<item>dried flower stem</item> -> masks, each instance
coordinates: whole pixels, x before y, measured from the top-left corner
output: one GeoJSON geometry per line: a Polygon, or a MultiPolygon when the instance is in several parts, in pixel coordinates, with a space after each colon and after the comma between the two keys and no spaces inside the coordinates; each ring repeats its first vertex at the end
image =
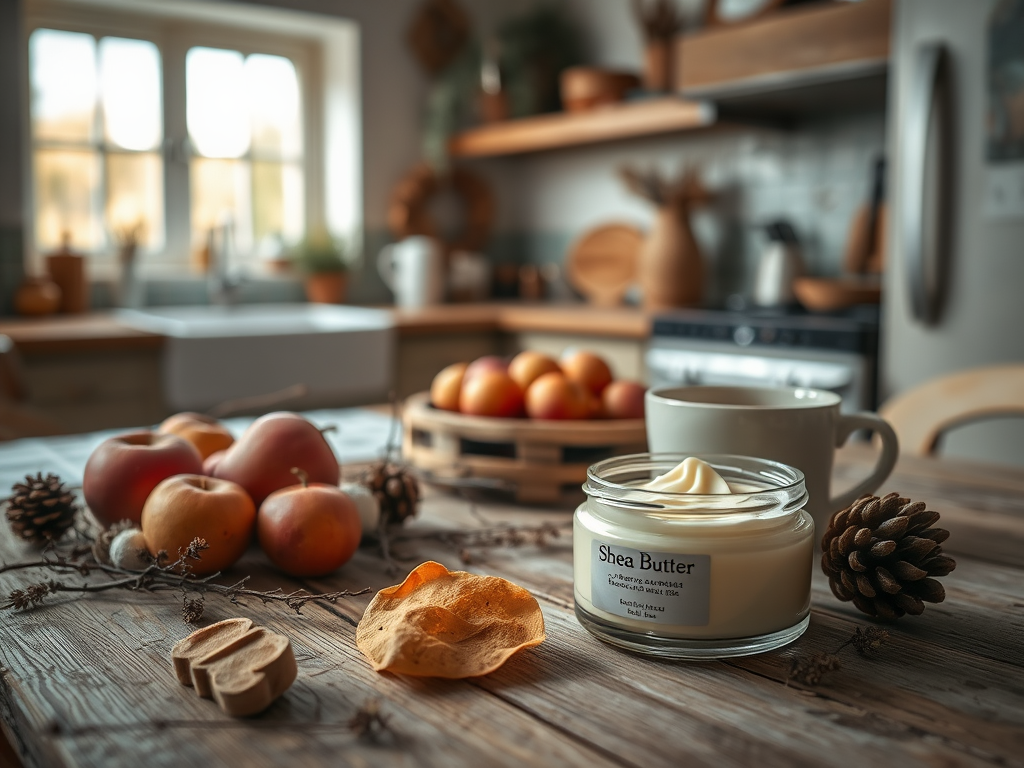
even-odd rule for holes
{"type": "Polygon", "coordinates": [[[856,628],[852,635],[832,653],[816,653],[808,657],[796,657],[792,661],[786,681],[787,687],[791,679],[805,686],[816,686],[826,674],[841,668],[840,653],[846,647],[852,645],[859,655],[866,657],[872,652],[878,651],[890,638],[889,632],[877,627],[856,628]]]}

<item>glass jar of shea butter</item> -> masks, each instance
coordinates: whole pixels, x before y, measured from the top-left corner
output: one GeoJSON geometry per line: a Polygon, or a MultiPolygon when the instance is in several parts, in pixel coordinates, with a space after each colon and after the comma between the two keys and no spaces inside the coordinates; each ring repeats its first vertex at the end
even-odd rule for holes
{"type": "Polygon", "coordinates": [[[793,467],[760,458],[725,455],[688,456],[669,454],[639,454],[608,459],[590,467],[584,489],[588,496],[574,516],[574,592],[576,617],[586,629],[603,641],[644,654],[680,658],[718,658],[755,654],[782,646],[799,637],[808,627],[814,531],[811,516],[803,509],[807,500],[803,473],[793,467]]]}

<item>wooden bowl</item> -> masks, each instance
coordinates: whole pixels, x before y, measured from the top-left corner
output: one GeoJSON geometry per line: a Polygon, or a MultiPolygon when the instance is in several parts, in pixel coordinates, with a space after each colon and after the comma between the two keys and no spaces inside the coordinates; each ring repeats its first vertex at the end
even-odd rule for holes
{"type": "Polygon", "coordinates": [[[564,109],[569,112],[585,112],[598,106],[622,101],[629,90],[640,86],[639,76],[633,73],[589,67],[571,67],[562,72],[560,78],[560,92],[564,109]]]}
{"type": "Polygon", "coordinates": [[[598,461],[614,456],[646,451],[646,429],[644,419],[557,421],[478,417],[437,409],[430,405],[428,392],[409,396],[403,408],[403,457],[415,467],[430,472],[441,481],[474,478],[497,480],[514,492],[517,500],[525,502],[556,502],[568,488],[578,488],[585,481],[588,467],[598,461]]]}
{"type": "Polygon", "coordinates": [[[794,281],[793,290],[797,298],[804,307],[813,311],[831,311],[858,304],[876,304],[880,302],[881,284],[879,276],[846,276],[838,278],[804,277],[798,278],[794,281]]]}

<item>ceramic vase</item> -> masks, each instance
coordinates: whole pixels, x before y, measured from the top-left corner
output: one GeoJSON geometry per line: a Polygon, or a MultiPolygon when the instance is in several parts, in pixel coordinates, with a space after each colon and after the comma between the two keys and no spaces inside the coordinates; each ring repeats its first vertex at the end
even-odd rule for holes
{"type": "Polygon", "coordinates": [[[644,308],[655,310],[699,305],[703,299],[704,279],[704,263],[689,225],[689,209],[686,204],[678,203],[659,207],[654,224],[642,246],[639,267],[639,282],[643,295],[644,308]]]}
{"type": "Polygon", "coordinates": [[[342,304],[346,298],[348,274],[344,272],[325,272],[312,274],[306,276],[304,285],[307,300],[313,303],[342,304]]]}

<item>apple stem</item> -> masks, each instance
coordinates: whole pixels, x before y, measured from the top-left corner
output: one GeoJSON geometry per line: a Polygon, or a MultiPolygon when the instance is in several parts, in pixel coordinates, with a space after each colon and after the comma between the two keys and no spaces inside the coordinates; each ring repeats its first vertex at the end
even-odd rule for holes
{"type": "Polygon", "coordinates": [[[318,430],[323,436],[325,433],[338,431],[338,424],[330,424],[318,430]]]}
{"type": "Polygon", "coordinates": [[[293,467],[290,471],[297,476],[300,480],[304,488],[307,488],[309,479],[308,473],[301,469],[297,467],[293,467]]]}
{"type": "Polygon", "coordinates": [[[200,486],[201,490],[208,490],[207,485],[207,479],[205,476],[201,476],[200,479],[200,486]]]}

